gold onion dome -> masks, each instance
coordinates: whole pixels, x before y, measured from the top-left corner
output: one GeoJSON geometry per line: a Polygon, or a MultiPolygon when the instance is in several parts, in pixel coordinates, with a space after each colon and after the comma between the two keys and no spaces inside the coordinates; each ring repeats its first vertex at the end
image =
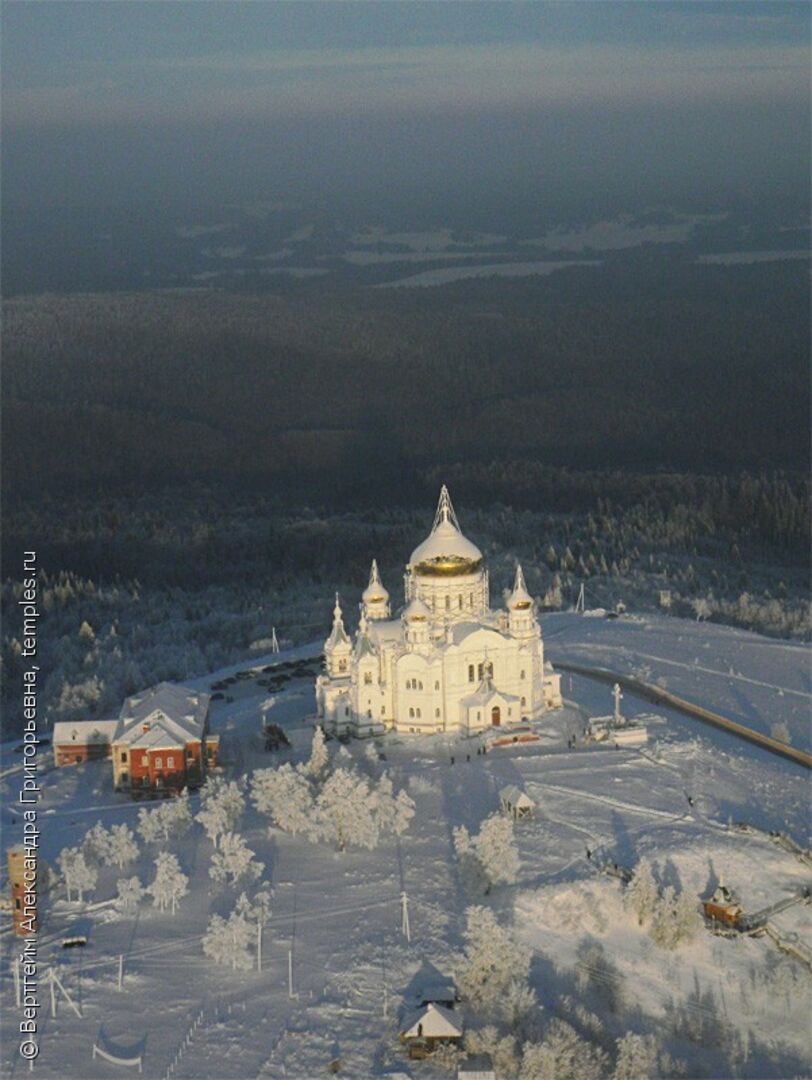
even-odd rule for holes
{"type": "Polygon", "coordinates": [[[514,586],[507,603],[508,608],[514,610],[526,610],[532,607],[533,601],[527,590],[521,565],[517,564],[514,586]]]}
{"type": "Polygon", "coordinates": [[[407,606],[403,613],[403,618],[408,622],[425,622],[430,619],[431,613],[428,607],[423,601],[418,598],[414,598],[407,606]]]}
{"type": "Polygon", "coordinates": [[[480,550],[462,534],[446,486],[443,484],[431,534],[411,554],[408,567],[415,574],[431,576],[462,576],[477,572],[482,566],[483,556],[480,550]]]}
{"type": "Polygon", "coordinates": [[[362,600],[365,605],[383,605],[387,603],[389,599],[389,594],[381,582],[376,560],[373,559],[368,586],[364,590],[362,594],[362,600]]]}

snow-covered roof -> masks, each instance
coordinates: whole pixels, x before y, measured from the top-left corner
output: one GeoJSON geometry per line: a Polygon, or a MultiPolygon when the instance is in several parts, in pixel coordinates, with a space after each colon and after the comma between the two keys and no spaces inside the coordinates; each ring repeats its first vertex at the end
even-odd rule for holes
{"type": "Polygon", "coordinates": [[[526,793],[515,785],[507,785],[500,790],[500,800],[516,807],[525,806],[532,808],[535,804],[526,793]]]}
{"type": "Polygon", "coordinates": [[[110,743],[119,722],[117,719],[107,720],[93,720],[69,722],[63,721],[54,724],[52,739],[54,746],[67,745],[85,746],[94,745],[105,745],[110,743]]]}
{"type": "Polygon", "coordinates": [[[461,1022],[453,1011],[441,1005],[430,1003],[411,1016],[403,1033],[405,1038],[458,1038],[462,1036],[463,1030],[461,1022]]]}
{"type": "Polygon", "coordinates": [[[468,708],[479,706],[485,706],[495,699],[508,703],[519,702],[519,697],[499,690],[494,686],[491,677],[486,675],[475,692],[462,699],[461,703],[463,707],[468,708]]]}
{"type": "Polygon", "coordinates": [[[484,620],[469,620],[453,623],[450,627],[450,640],[451,644],[458,645],[462,644],[468,637],[475,633],[484,631],[489,632],[500,637],[499,632],[492,623],[483,619],[484,620]]]}
{"type": "Polygon", "coordinates": [[[208,693],[165,682],[127,699],[122,708],[113,741],[135,744],[147,723],[150,728],[159,727],[164,730],[165,736],[175,740],[171,745],[201,738],[207,719],[210,697],[208,693]]]}
{"type": "Polygon", "coordinates": [[[407,621],[415,621],[422,622],[431,620],[431,612],[427,605],[417,596],[410,601],[403,613],[403,619],[407,621]]]}
{"type": "Polygon", "coordinates": [[[457,1072],[458,1080],[492,1080],[496,1080],[490,1055],[483,1053],[471,1056],[459,1063],[457,1072]]]}
{"type": "Polygon", "coordinates": [[[368,628],[368,633],[375,644],[379,646],[384,642],[402,640],[403,636],[403,629],[400,619],[395,619],[391,620],[379,620],[371,622],[368,628]]]}

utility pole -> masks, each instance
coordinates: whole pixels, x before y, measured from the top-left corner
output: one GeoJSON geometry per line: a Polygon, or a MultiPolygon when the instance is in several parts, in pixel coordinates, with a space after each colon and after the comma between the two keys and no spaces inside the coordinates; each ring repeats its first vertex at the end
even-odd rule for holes
{"type": "Polygon", "coordinates": [[[583,614],[585,610],[585,590],[584,583],[581,582],[578,596],[576,604],[575,611],[577,613],[583,614]]]}
{"type": "Polygon", "coordinates": [[[123,987],[123,954],[120,954],[119,958],[118,967],[118,973],[117,986],[119,991],[121,991],[123,987]]]}
{"type": "Polygon", "coordinates": [[[262,961],[262,922],[258,917],[257,922],[257,969],[260,973],[262,969],[261,965],[262,961]]]}
{"type": "Polygon", "coordinates": [[[404,890],[401,894],[402,918],[402,933],[406,938],[407,942],[411,942],[409,915],[408,906],[408,898],[406,893],[404,890]]]}
{"type": "Polygon", "coordinates": [[[277,637],[275,626],[272,627],[271,650],[272,653],[279,653],[280,649],[277,637]]]}
{"type": "Polygon", "coordinates": [[[294,993],[293,984],[293,972],[292,949],[288,949],[288,974],[289,996],[292,999],[298,999],[298,993],[294,993]]]}

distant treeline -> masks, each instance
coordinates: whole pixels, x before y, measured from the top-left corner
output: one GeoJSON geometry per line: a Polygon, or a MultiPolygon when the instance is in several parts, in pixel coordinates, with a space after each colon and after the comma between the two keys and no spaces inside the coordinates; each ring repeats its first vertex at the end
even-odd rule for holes
{"type": "MultiPolygon", "coordinates": [[[[809,457],[808,331],[809,325],[808,267],[789,263],[709,267],[642,253],[639,259],[601,268],[573,268],[542,279],[469,281],[436,289],[321,291],[256,296],[213,292],[42,296],[9,300],[4,307],[4,482],[6,490],[37,491],[83,488],[113,495],[197,478],[263,487],[283,500],[306,498],[351,507],[385,498],[413,504],[424,497],[426,471],[436,464],[462,462],[455,473],[467,489],[483,483],[488,498],[534,500],[550,482],[546,467],[716,473],[806,468],[809,457]]],[[[795,526],[781,523],[775,536],[792,534],[795,526]]],[[[574,488],[599,482],[583,478],[574,488]]]]}

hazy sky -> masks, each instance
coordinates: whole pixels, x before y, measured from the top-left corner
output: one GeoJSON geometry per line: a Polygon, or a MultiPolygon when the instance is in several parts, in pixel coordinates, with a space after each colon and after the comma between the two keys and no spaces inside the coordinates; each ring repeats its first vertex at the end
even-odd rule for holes
{"type": "Polygon", "coordinates": [[[800,100],[807,92],[809,9],[806,3],[541,3],[413,2],[333,3],[105,2],[5,2],[3,10],[3,73],[5,122],[22,124],[87,123],[99,120],[154,121],[267,118],[355,111],[371,114],[433,108],[473,109],[505,104],[542,106],[555,103],[703,99],[800,100]]]}
{"type": "Polygon", "coordinates": [[[138,191],[173,198],[186,182],[197,197],[289,189],[297,184],[382,187],[402,182],[406,192],[454,178],[505,185],[512,172],[525,189],[540,170],[574,169],[581,183],[589,169],[617,171],[618,157],[639,175],[640,170],[706,178],[756,174],[804,170],[809,91],[809,6],[805,3],[632,3],[324,2],[254,2],[5,2],[2,7],[2,67],[6,194],[11,198],[83,197],[125,201],[138,191]]]}

